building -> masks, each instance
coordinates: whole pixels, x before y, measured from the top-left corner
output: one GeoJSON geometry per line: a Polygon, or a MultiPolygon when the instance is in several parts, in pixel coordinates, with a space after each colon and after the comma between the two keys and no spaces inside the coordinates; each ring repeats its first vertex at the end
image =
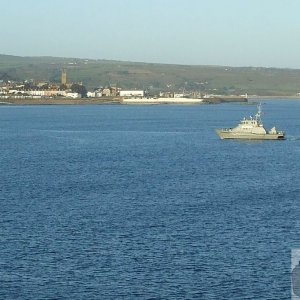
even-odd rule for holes
{"type": "Polygon", "coordinates": [[[123,90],[125,91],[120,91],[120,96],[123,97],[144,97],[144,91],[140,90],[123,90]]]}
{"type": "Polygon", "coordinates": [[[67,77],[66,70],[64,69],[62,69],[61,76],[61,83],[62,85],[66,85],[67,81],[67,77]]]}
{"type": "Polygon", "coordinates": [[[90,98],[96,97],[96,92],[87,92],[87,97],[90,98]]]}
{"type": "Polygon", "coordinates": [[[81,98],[81,95],[79,93],[73,92],[67,92],[66,95],[67,98],[71,98],[76,99],[77,98],[81,98]]]}
{"type": "Polygon", "coordinates": [[[106,97],[107,97],[111,96],[111,92],[109,88],[104,88],[102,91],[102,95],[106,97]]]}

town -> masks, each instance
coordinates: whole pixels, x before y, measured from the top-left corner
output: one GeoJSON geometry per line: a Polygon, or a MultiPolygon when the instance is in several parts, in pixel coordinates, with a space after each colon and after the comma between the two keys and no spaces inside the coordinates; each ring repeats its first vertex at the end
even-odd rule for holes
{"type": "Polygon", "coordinates": [[[36,99],[47,101],[64,100],[80,100],[97,99],[100,101],[111,101],[125,104],[142,103],[188,103],[193,104],[209,102],[207,103],[213,103],[233,101],[244,101],[247,99],[247,95],[226,97],[221,95],[203,94],[199,91],[191,91],[191,92],[183,90],[176,91],[160,91],[157,93],[149,93],[149,91],[135,89],[127,90],[122,89],[114,85],[96,88],[89,92],[86,87],[81,82],[77,83],[67,83],[67,73],[65,69],[61,69],[60,82],[37,81],[33,80],[26,80],[19,82],[11,80],[0,80],[0,99],[2,99],[2,103],[9,100],[21,101],[25,99],[28,101],[36,99]]]}
{"type": "Polygon", "coordinates": [[[75,99],[88,97],[117,96],[120,91],[115,87],[110,87],[100,88],[91,92],[87,90],[85,86],[81,83],[67,83],[67,74],[64,68],[61,73],[61,79],[60,83],[42,82],[37,82],[33,80],[25,80],[22,82],[17,82],[9,80],[6,81],[2,80],[0,82],[0,98],[5,99],[13,98],[18,99],[24,99],[47,98],[70,98],[75,99]]]}

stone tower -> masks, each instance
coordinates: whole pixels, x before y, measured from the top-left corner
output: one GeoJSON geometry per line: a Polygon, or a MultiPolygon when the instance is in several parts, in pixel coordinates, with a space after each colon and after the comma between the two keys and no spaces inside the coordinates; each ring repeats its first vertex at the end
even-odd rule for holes
{"type": "Polygon", "coordinates": [[[61,83],[62,85],[66,85],[67,81],[67,74],[65,69],[62,69],[61,76],[61,83]]]}

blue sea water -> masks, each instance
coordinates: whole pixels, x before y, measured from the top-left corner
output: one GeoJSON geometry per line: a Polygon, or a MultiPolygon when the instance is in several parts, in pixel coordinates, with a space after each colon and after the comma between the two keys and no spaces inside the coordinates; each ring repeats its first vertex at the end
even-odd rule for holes
{"type": "Polygon", "coordinates": [[[300,118],[300,102],[285,100],[267,101],[263,104],[265,126],[270,128],[274,125],[287,132],[286,141],[241,142],[220,140],[214,132],[215,128],[236,125],[241,118],[257,112],[255,105],[229,104],[189,106],[179,105],[130,106],[112,105],[86,106],[0,106],[0,299],[290,299],[291,248],[300,248],[300,118]]]}

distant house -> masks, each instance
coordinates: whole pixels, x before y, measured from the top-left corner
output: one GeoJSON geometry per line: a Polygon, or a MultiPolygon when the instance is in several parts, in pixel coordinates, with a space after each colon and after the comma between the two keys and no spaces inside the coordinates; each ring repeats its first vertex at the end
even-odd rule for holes
{"type": "Polygon", "coordinates": [[[77,98],[81,98],[81,94],[74,92],[67,92],[66,95],[67,98],[73,98],[73,99],[77,98]]]}
{"type": "Polygon", "coordinates": [[[87,92],[87,97],[90,98],[96,97],[96,92],[87,92]]]}
{"type": "Polygon", "coordinates": [[[95,97],[99,98],[97,97],[102,97],[102,89],[97,89],[92,92],[88,91],[90,92],[87,92],[87,97],[95,97]]]}
{"type": "Polygon", "coordinates": [[[39,82],[37,85],[38,88],[47,87],[48,85],[48,83],[46,82],[39,82]]]}
{"type": "Polygon", "coordinates": [[[102,91],[102,95],[107,97],[110,96],[111,96],[111,92],[109,88],[104,88],[102,91]]]}
{"type": "Polygon", "coordinates": [[[43,97],[41,96],[45,96],[45,91],[43,90],[29,90],[31,91],[26,91],[29,95],[43,97]]]}

